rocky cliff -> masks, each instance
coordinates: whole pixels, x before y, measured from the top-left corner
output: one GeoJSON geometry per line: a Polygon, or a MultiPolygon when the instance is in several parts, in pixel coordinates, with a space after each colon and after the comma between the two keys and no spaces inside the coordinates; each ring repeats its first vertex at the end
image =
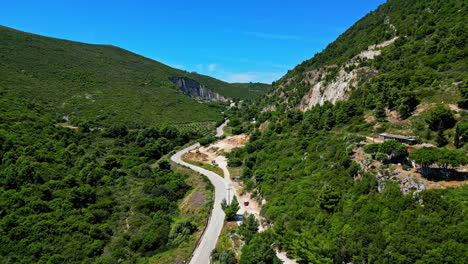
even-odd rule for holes
{"type": "MultiPolygon", "coordinates": [[[[371,45],[365,50],[360,53],[341,66],[333,65],[327,65],[311,71],[306,71],[299,75],[294,76],[285,80],[272,92],[266,96],[272,97],[278,96],[277,104],[289,104],[288,108],[304,111],[311,109],[314,105],[318,104],[322,105],[327,101],[334,103],[340,101],[347,100],[354,87],[361,83],[366,82],[379,73],[374,67],[362,66],[362,62],[373,59],[381,54],[381,49],[392,44],[399,38],[395,37],[377,45],[371,45]],[[303,95],[300,88],[289,89],[289,87],[302,87],[303,95]]],[[[269,105],[262,110],[267,111],[277,108],[273,105],[269,105]]]]}
{"type": "Polygon", "coordinates": [[[182,93],[188,96],[196,99],[201,102],[208,102],[213,101],[224,102],[228,102],[229,99],[211,90],[205,86],[191,79],[182,77],[169,77],[169,80],[178,86],[182,93]]]}

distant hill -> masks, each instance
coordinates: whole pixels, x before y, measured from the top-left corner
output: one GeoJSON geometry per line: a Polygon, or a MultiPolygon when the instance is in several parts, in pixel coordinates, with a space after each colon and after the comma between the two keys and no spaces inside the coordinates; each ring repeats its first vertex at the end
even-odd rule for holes
{"type": "Polygon", "coordinates": [[[105,45],[94,45],[46,37],[23,32],[0,26],[0,87],[2,95],[22,97],[50,107],[58,114],[74,120],[78,119],[101,124],[124,123],[130,126],[137,126],[156,123],[177,123],[197,121],[217,120],[221,117],[219,110],[185,96],[168,78],[172,77],[180,77],[193,80],[227,98],[236,99],[252,98],[268,88],[265,84],[252,91],[249,84],[231,84],[206,76],[175,69],[161,63],[113,46],[105,45]]]}

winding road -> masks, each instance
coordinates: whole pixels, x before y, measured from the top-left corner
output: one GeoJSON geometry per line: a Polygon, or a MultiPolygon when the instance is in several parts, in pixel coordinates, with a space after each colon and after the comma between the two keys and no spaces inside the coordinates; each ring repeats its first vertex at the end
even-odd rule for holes
{"type": "MultiPolygon", "coordinates": [[[[200,167],[187,163],[182,160],[182,155],[201,146],[197,143],[175,153],[175,154],[171,156],[171,160],[180,165],[185,166],[193,170],[206,176],[210,181],[214,187],[215,191],[215,199],[212,211],[206,227],[199,241],[190,261],[191,264],[210,264],[210,255],[212,251],[216,246],[217,241],[223,227],[224,223],[225,214],[221,207],[222,200],[232,201],[234,196],[234,192],[231,187],[233,183],[230,178],[230,174],[227,168],[227,162],[226,158],[222,156],[217,156],[216,161],[223,171],[224,177],[200,167]],[[231,191],[227,191],[228,187],[231,191]],[[228,192],[230,197],[228,198],[228,192]]],[[[281,252],[275,249],[277,256],[283,264],[297,264],[296,260],[287,257],[286,252],[281,252]]],[[[260,221],[261,219],[260,212],[244,206],[242,202],[238,205],[241,207],[238,213],[242,215],[245,212],[252,214],[260,221]]],[[[216,137],[221,137],[224,133],[223,129],[230,120],[227,120],[216,129],[216,137]]],[[[260,231],[264,231],[266,227],[260,226],[260,231]]]]}
{"type": "MultiPolygon", "coordinates": [[[[221,207],[221,203],[223,199],[232,201],[233,192],[229,192],[231,197],[227,198],[228,194],[227,190],[228,188],[228,184],[223,177],[215,173],[191,164],[182,161],[182,155],[200,146],[200,144],[198,143],[179,151],[171,156],[171,160],[178,164],[188,167],[191,169],[204,175],[208,178],[214,187],[215,191],[215,199],[213,209],[204,232],[192,256],[190,263],[195,264],[206,264],[210,263],[210,257],[211,251],[215,248],[217,240],[221,232],[224,222],[225,214],[221,207]]],[[[223,127],[227,124],[228,120],[226,120],[217,130],[216,136],[218,137],[223,134],[223,127]]]]}
{"type": "Polygon", "coordinates": [[[226,119],[225,122],[218,127],[216,129],[216,133],[215,137],[220,137],[224,134],[224,130],[223,130],[225,126],[226,126],[229,121],[230,120],[226,119]]]}

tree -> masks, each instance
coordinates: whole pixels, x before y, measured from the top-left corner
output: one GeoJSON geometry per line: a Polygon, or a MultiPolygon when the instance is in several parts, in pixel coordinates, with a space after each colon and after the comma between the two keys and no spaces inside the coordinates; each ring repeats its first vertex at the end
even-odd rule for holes
{"type": "Polygon", "coordinates": [[[456,121],[453,114],[451,110],[443,106],[439,105],[429,110],[428,115],[425,120],[429,127],[432,131],[437,131],[441,129],[445,130],[446,129],[451,128],[455,125],[456,121]]]}
{"type": "Polygon", "coordinates": [[[400,145],[398,141],[394,140],[385,140],[384,142],[379,145],[379,152],[385,153],[385,154],[389,155],[393,153],[393,152],[397,150],[398,146],[400,145]]]}
{"type": "Polygon", "coordinates": [[[407,92],[402,94],[402,95],[398,100],[397,105],[398,103],[397,111],[400,117],[400,118],[405,119],[411,116],[412,113],[417,106],[419,102],[415,94],[410,92],[407,92]]]}
{"type": "Polygon", "coordinates": [[[219,260],[221,264],[236,264],[237,262],[235,257],[235,253],[231,250],[225,250],[224,253],[223,251],[219,257],[219,260]]]}
{"type": "Polygon", "coordinates": [[[340,199],[339,193],[331,186],[329,185],[325,185],[321,190],[316,202],[319,207],[326,210],[330,212],[334,210],[334,208],[338,203],[340,199]]]}
{"type": "Polygon", "coordinates": [[[418,264],[437,264],[441,263],[452,264],[460,264],[468,262],[468,256],[466,253],[466,249],[464,244],[458,243],[452,240],[448,240],[450,241],[445,241],[441,243],[441,245],[436,248],[431,249],[426,251],[422,258],[415,263],[418,264]]]}
{"type": "Polygon", "coordinates": [[[417,164],[421,165],[421,170],[422,174],[427,176],[429,174],[430,170],[430,166],[436,162],[437,158],[436,149],[434,148],[430,148],[424,147],[426,148],[418,148],[413,150],[410,154],[410,159],[414,160],[417,164]]]}
{"type": "Polygon", "coordinates": [[[271,245],[271,241],[273,241],[271,234],[267,231],[255,235],[253,239],[247,244],[242,248],[242,252],[241,257],[238,264],[279,264],[281,263],[276,256],[274,251],[271,245]]]}
{"type": "Polygon", "coordinates": [[[381,152],[377,152],[375,155],[375,160],[382,162],[389,160],[388,159],[388,155],[385,153],[381,152]]]}
{"type": "Polygon", "coordinates": [[[393,158],[400,157],[405,158],[407,154],[407,146],[399,143],[398,141],[394,140],[387,140],[380,144],[370,144],[365,146],[364,148],[364,152],[370,154],[375,155],[375,159],[382,161],[393,158]]]}
{"type": "Polygon", "coordinates": [[[467,156],[461,151],[456,150],[429,148],[418,148],[411,151],[410,158],[414,160],[417,164],[421,165],[422,174],[427,176],[429,174],[431,165],[436,164],[442,169],[442,173],[445,178],[449,177],[451,173],[453,168],[457,166],[467,164],[468,160],[467,156]]]}
{"type": "Polygon", "coordinates": [[[190,220],[185,219],[174,224],[169,234],[169,241],[170,245],[176,246],[178,245],[189,238],[191,234],[197,230],[197,226],[193,224],[190,220]]]}
{"type": "Polygon", "coordinates": [[[438,129],[437,131],[437,135],[436,139],[437,145],[438,147],[442,147],[446,145],[447,145],[448,142],[444,134],[444,130],[442,129],[438,129]]]}
{"type": "Polygon", "coordinates": [[[158,164],[158,167],[162,170],[169,170],[171,169],[171,165],[169,161],[164,159],[165,160],[161,160],[158,164]]]}
{"type": "Polygon", "coordinates": [[[259,224],[257,220],[254,215],[250,214],[244,214],[242,218],[242,223],[239,227],[239,234],[242,236],[245,243],[249,243],[253,236],[258,232],[258,228],[259,224]]]}
{"type": "Polygon", "coordinates": [[[127,135],[128,133],[128,128],[124,125],[112,125],[112,126],[105,130],[104,133],[105,136],[114,138],[117,137],[123,137],[127,135]]]}
{"type": "Polygon", "coordinates": [[[457,166],[466,164],[467,160],[466,156],[463,152],[454,150],[444,149],[439,149],[435,152],[437,153],[436,158],[436,162],[442,170],[443,175],[448,179],[452,171],[450,168],[452,168],[457,167],[457,166]]]}
{"type": "Polygon", "coordinates": [[[368,144],[370,145],[365,145],[363,149],[364,149],[364,152],[370,154],[374,154],[378,152],[380,147],[380,144],[368,144]]]}
{"type": "Polygon", "coordinates": [[[378,102],[374,110],[374,114],[377,121],[381,121],[381,122],[386,120],[386,114],[384,106],[381,102],[378,102]]]}
{"type": "Polygon", "coordinates": [[[468,122],[459,122],[456,127],[456,129],[454,139],[454,144],[456,148],[460,148],[468,139],[468,122]]]}
{"type": "Polygon", "coordinates": [[[235,196],[234,196],[233,200],[229,206],[224,198],[221,204],[221,206],[224,211],[225,212],[227,221],[231,221],[236,219],[237,213],[237,212],[240,208],[239,204],[235,196]]]}
{"type": "Polygon", "coordinates": [[[120,168],[121,165],[117,158],[114,156],[107,156],[104,161],[104,165],[103,163],[102,167],[107,170],[112,170],[114,168],[120,168]]]}
{"type": "Polygon", "coordinates": [[[237,260],[236,260],[234,251],[228,249],[228,250],[221,251],[221,249],[219,248],[215,248],[211,253],[211,259],[214,263],[225,264],[233,264],[237,263],[237,260]]]}

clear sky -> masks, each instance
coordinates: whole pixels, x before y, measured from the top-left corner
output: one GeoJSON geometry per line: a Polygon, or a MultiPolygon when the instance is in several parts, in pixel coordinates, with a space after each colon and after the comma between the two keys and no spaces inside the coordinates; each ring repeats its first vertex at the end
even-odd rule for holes
{"type": "Polygon", "coordinates": [[[47,36],[89,43],[115,45],[174,67],[212,76],[230,82],[271,82],[278,79],[297,64],[311,57],[325,47],[359,19],[382,4],[386,0],[340,0],[304,1],[300,0],[264,1],[249,0],[219,1],[141,0],[62,0],[58,1],[46,0],[4,0],[0,12],[0,24],[20,30],[47,36]]]}

